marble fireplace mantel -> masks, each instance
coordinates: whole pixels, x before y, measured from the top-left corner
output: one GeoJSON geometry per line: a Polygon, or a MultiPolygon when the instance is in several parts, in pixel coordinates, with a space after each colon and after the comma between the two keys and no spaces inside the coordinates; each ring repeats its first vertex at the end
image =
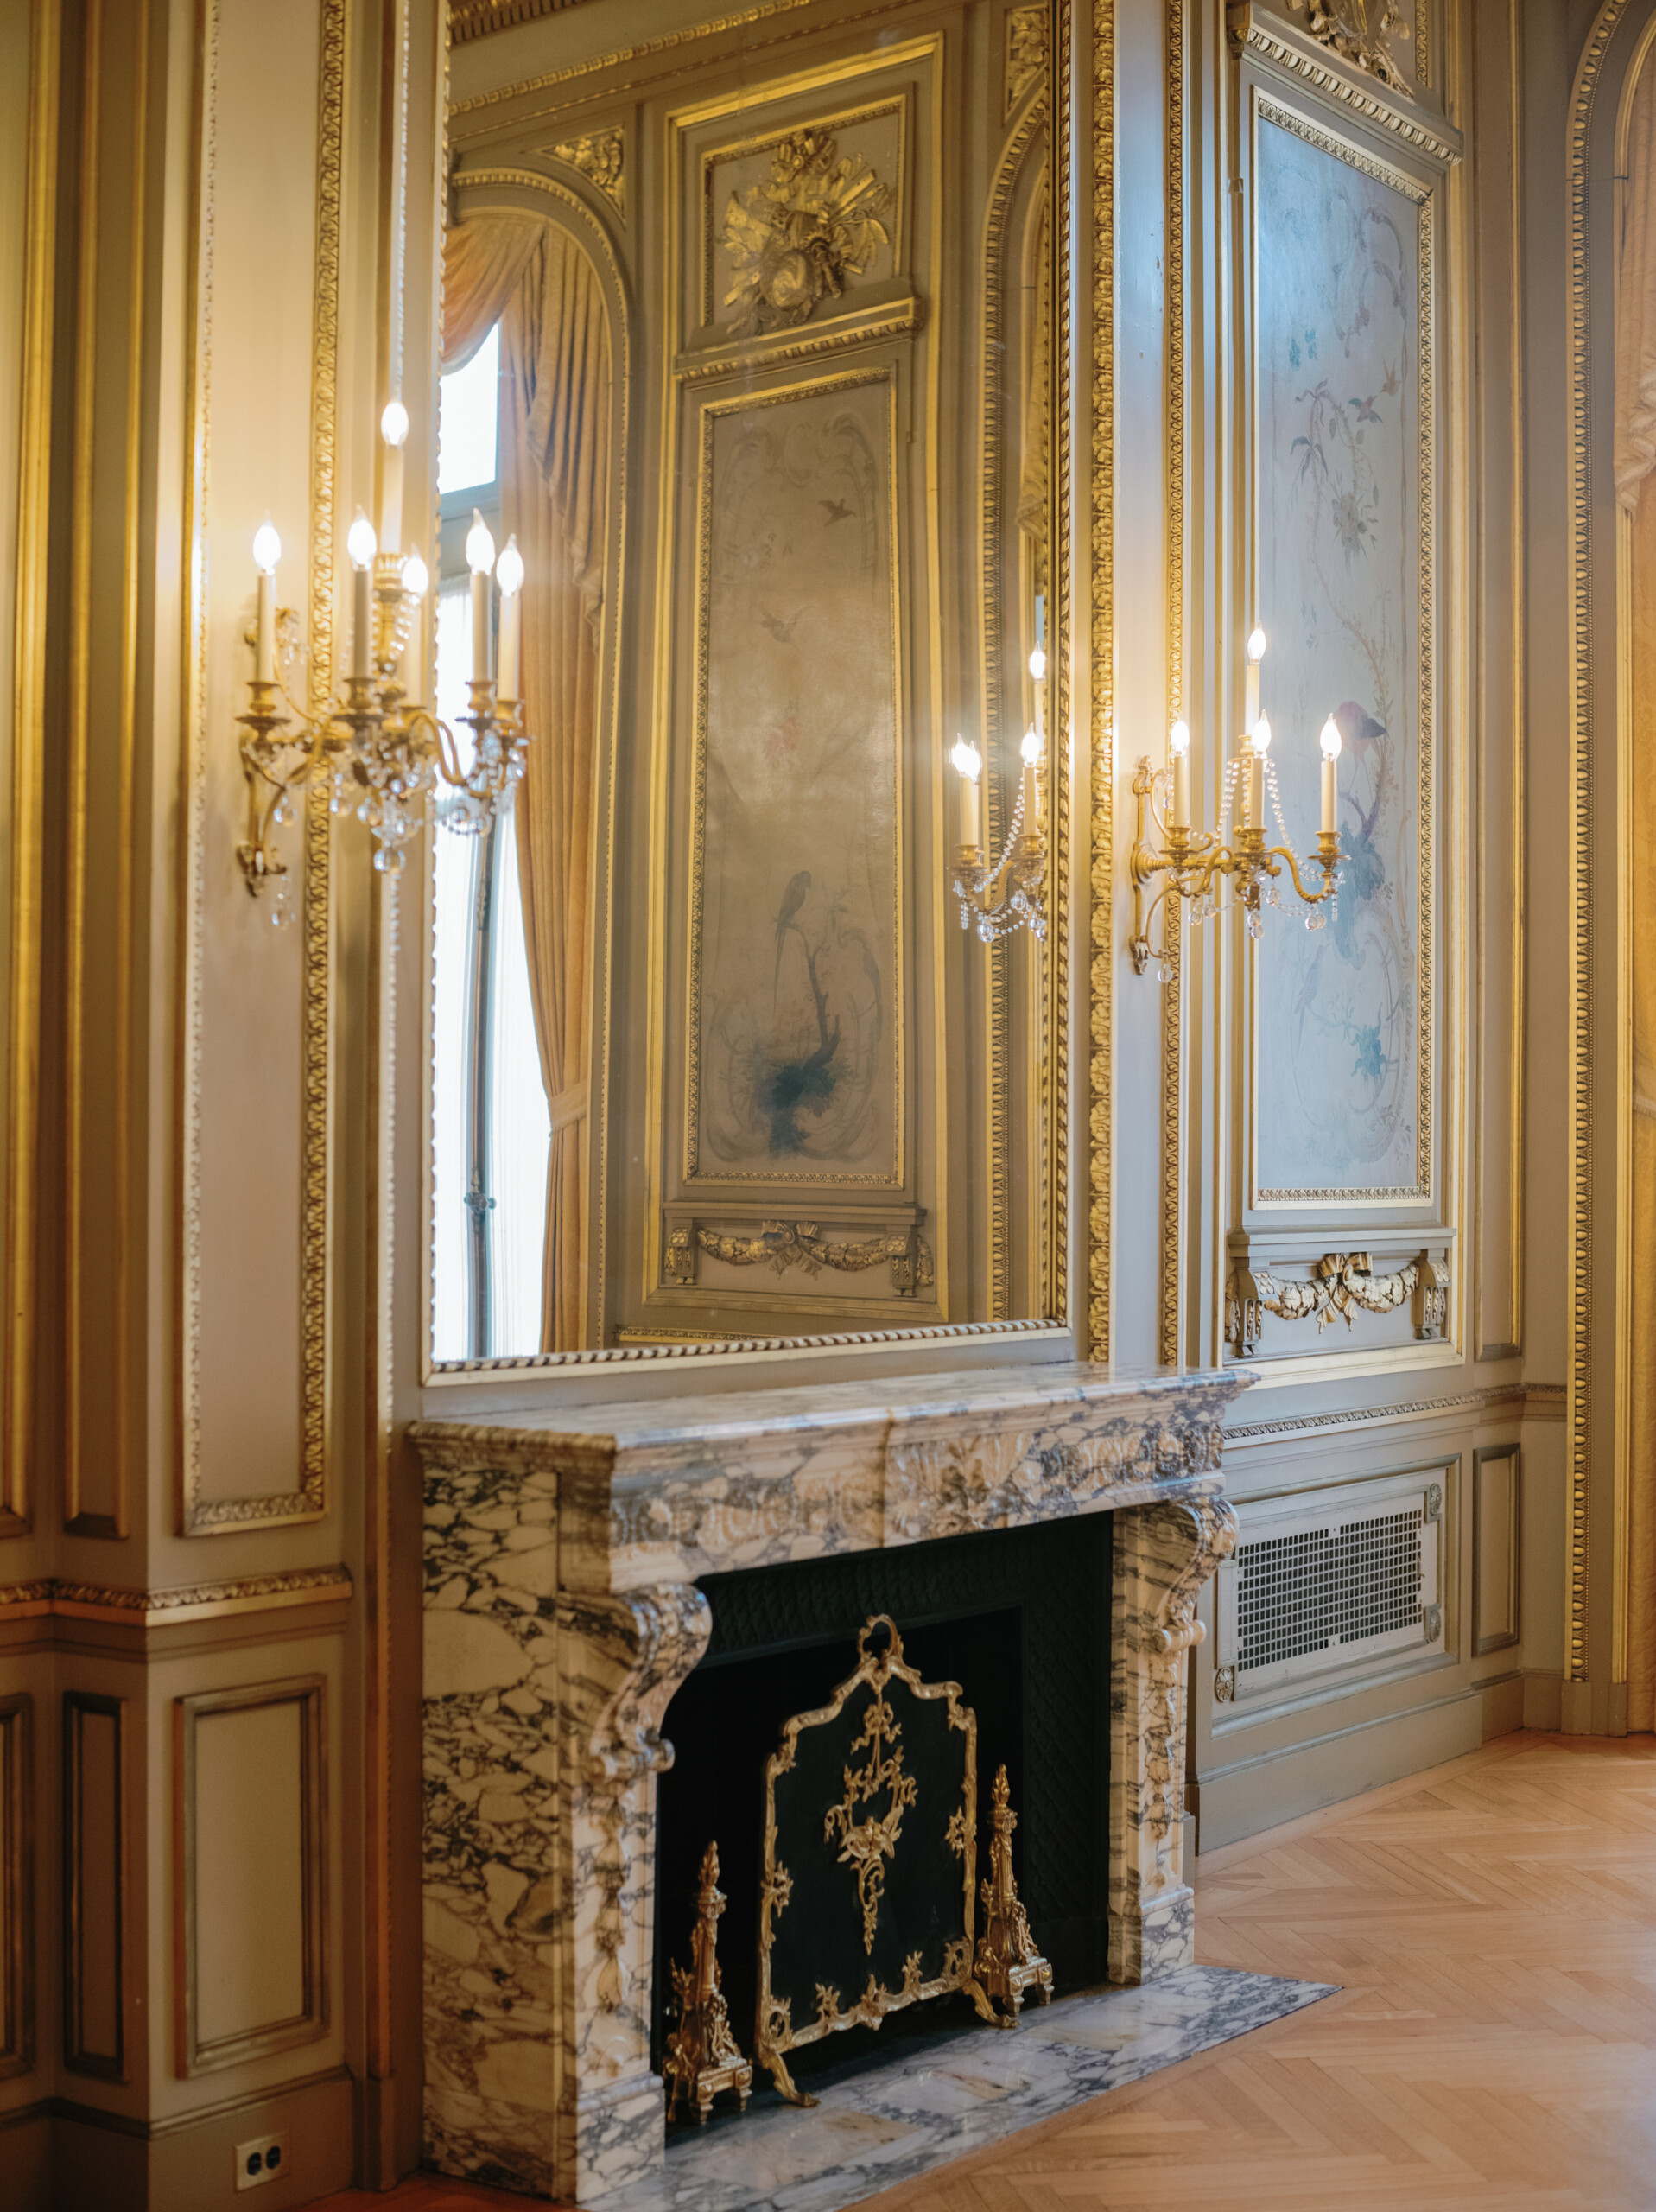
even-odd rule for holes
{"type": "Polygon", "coordinates": [[[427,2154],[447,2173],[586,2202],[642,2179],[663,2156],[663,2092],[650,2065],[655,1776],[673,1756],[659,1731],[669,1700],[706,1649],[712,1618],[697,1578],[1102,1511],[1114,1511],[1109,1854],[1110,1978],[1136,1983],[1188,1963],[1194,1954],[1191,1899],[1180,1862],[1185,1666],[1200,1585],[1235,1545],[1235,1519],[1222,1496],[1221,1420],[1247,1376],[1140,1372],[1069,1363],[529,1414],[508,1424],[419,1423],[410,1433],[425,1469],[427,2154]]]}

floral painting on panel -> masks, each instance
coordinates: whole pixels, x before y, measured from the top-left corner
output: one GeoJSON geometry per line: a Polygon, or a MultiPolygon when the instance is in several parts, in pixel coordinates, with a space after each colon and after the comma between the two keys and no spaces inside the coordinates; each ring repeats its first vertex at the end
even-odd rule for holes
{"type": "Polygon", "coordinates": [[[766,1181],[888,1183],[898,1178],[896,976],[898,866],[897,630],[893,557],[892,385],[883,377],[784,393],[704,418],[705,543],[701,585],[703,669],[701,866],[693,948],[700,996],[693,1173],[766,1181]]]}
{"type": "Polygon", "coordinates": [[[1406,192],[1263,118],[1259,130],[1257,262],[1260,620],[1270,641],[1261,684],[1289,837],[1302,852],[1311,849],[1319,817],[1320,730],[1330,715],[1340,733],[1337,819],[1345,860],[1338,899],[1311,916],[1291,896],[1269,920],[1259,950],[1257,1039],[1257,1185],[1260,1196],[1309,1192],[1413,1195],[1419,1178],[1419,658],[1420,495],[1418,274],[1419,210],[1406,192]]]}

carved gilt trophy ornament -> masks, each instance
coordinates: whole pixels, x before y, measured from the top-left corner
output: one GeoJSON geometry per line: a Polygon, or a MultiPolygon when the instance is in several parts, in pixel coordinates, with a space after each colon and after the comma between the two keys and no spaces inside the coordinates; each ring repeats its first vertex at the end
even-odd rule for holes
{"type": "Polygon", "coordinates": [[[671,1972],[679,2024],[668,2039],[663,2068],[669,2122],[676,2119],[681,2102],[699,2125],[708,2118],[714,2096],[724,2089],[735,2092],[739,2108],[745,2111],[752,2084],[752,2066],[742,2055],[731,2031],[717,1957],[717,1923],[728,1902],[718,1885],[719,1859],[716,1842],[709,1842],[701,1862],[689,1969],[673,1962],[671,1972]]]}

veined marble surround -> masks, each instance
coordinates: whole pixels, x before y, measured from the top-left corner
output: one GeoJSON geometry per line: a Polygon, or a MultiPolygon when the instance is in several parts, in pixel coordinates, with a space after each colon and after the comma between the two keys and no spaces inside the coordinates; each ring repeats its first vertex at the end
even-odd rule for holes
{"type": "Polygon", "coordinates": [[[664,2135],[661,2080],[650,2070],[656,1775],[673,1756],[659,1731],[670,1697],[705,1650],[711,1619],[698,1576],[1114,1510],[1109,1901],[1111,1980],[1145,1981],[1191,1963],[1193,1912],[1180,1861],[1186,1651],[1202,1634],[1194,1613],[1200,1585],[1236,1544],[1235,1518],[1222,1495],[1221,1419],[1245,1376],[1138,1372],[1066,1363],[990,1371],[530,1414],[510,1425],[424,1422],[410,1432],[425,1466],[425,1859],[428,2156],[446,2173],[584,2202],[642,2181],[662,2162],[664,2135]]]}

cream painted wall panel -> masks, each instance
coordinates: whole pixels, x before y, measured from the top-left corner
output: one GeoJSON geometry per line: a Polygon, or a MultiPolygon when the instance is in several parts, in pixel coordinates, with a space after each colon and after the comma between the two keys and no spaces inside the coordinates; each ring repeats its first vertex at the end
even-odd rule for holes
{"type": "MultiPolygon", "coordinates": [[[[203,543],[206,672],[194,864],[199,870],[197,1181],[186,1196],[199,1236],[194,1366],[200,1427],[185,1449],[199,1451],[200,1495],[208,1501],[281,1498],[300,1490],[303,941],[297,918],[279,931],[245,889],[234,855],[244,833],[244,788],[235,740],[252,659],[242,639],[252,607],[251,535],[268,511],[283,540],[277,602],[297,608],[308,641],[312,625],[306,590],[313,512],[312,378],[316,247],[315,178],[323,13],[320,4],[274,10],[256,0],[218,0],[205,91],[200,406],[207,455],[203,543]]],[[[299,906],[300,829],[282,834],[295,906],[299,906]]]]}
{"type": "Polygon", "coordinates": [[[305,1872],[301,1707],[295,1700],[202,1716],[196,1726],[194,1893],[197,1920],[197,2029],[202,2044],[219,2043],[290,2020],[305,2010],[305,1872]]]}

